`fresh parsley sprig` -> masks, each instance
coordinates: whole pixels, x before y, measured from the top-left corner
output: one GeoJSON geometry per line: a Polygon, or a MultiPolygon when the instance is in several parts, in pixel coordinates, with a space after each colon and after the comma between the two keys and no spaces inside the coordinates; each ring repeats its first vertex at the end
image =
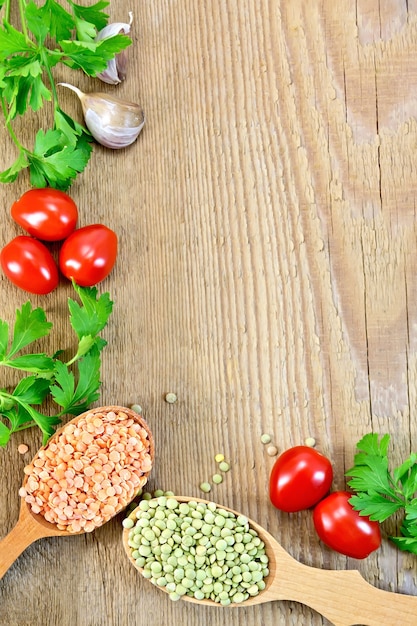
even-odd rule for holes
{"type": "Polygon", "coordinates": [[[12,331],[6,321],[0,319],[0,366],[9,367],[26,373],[13,390],[0,389],[0,446],[6,446],[12,433],[37,425],[43,433],[43,443],[49,438],[64,414],[77,415],[88,409],[89,405],[99,398],[101,358],[100,354],[107,342],[99,335],[107,323],[114,306],[107,292],[98,296],[96,287],[81,287],[73,283],[74,288],[81,302],[68,298],[69,319],[78,341],[74,354],[66,363],[59,359],[63,351],[57,351],[52,357],[42,352],[36,353],[25,352],[35,341],[50,334],[53,324],[47,321],[45,312],[41,307],[33,308],[29,300],[17,312],[12,331]],[[39,408],[48,397],[59,407],[54,415],[45,415],[39,408]]]}
{"type": "Polygon", "coordinates": [[[399,466],[391,470],[389,466],[388,450],[390,441],[390,435],[386,434],[381,437],[375,433],[368,433],[357,444],[358,453],[354,456],[354,466],[346,472],[346,476],[350,478],[348,485],[355,493],[350,500],[354,509],[376,521],[383,522],[395,514],[401,514],[403,519],[400,528],[400,536],[389,537],[399,549],[417,554],[417,454],[413,453],[399,466]]]}
{"type": "Polygon", "coordinates": [[[91,155],[93,139],[88,130],[63,111],[60,105],[53,70],[59,63],[94,77],[105,69],[109,60],[132,43],[127,35],[117,34],[95,42],[96,34],[107,24],[109,16],[103,11],[110,3],[106,0],[100,0],[88,8],[68,0],[68,11],[56,0],[46,0],[40,7],[33,1],[17,0],[21,30],[14,27],[10,21],[12,0],[2,0],[0,6],[3,10],[3,19],[0,28],[0,101],[7,130],[19,153],[14,163],[0,173],[0,182],[7,183],[15,181],[22,170],[29,169],[31,184],[36,187],[50,186],[63,190],[67,189],[79,173],[85,169],[91,155]],[[13,128],[13,122],[17,116],[22,116],[30,109],[37,113],[47,102],[52,102],[53,123],[48,130],[39,129],[35,137],[33,150],[23,146],[13,128]]]}

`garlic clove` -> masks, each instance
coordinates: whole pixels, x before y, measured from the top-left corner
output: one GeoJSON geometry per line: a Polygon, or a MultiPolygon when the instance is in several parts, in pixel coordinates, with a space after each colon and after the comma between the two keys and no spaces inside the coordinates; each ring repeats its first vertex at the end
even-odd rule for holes
{"type": "MultiPolygon", "coordinates": [[[[106,83],[114,85],[118,84],[126,78],[128,53],[126,49],[124,49],[108,62],[106,69],[95,76],[106,83]]],[[[102,29],[96,36],[95,41],[99,41],[117,34],[130,34],[131,26],[133,20],[133,16],[132,12],[129,12],[130,19],[129,23],[122,23],[120,22],[109,24],[102,29]]]]}
{"type": "Polygon", "coordinates": [[[120,33],[120,31],[123,31],[123,34],[129,34],[133,20],[133,13],[129,11],[129,23],[125,23],[119,22],[109,24],[99,31],[95,39],[97,41],[120,33]]]}
{"type": "Polygon", "coordinates": [[[86,125],[91,134],[97,142],[106,147],[114,149],[124,148],[132,144],[137,138],[145,123],[145,117],[142,108],[133,102],[126,101],[111,95],[99,92],[85,94],[76,87],[67,83],[59,83],[59,85],[69,88],[76,93],[80,100],[86,125]]]}

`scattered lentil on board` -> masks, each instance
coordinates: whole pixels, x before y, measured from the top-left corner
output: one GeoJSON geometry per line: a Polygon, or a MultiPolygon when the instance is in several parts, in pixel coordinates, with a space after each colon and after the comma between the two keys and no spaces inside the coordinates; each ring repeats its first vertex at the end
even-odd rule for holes
{"type": "Polygon", "coordinates": [[[89,532],[106,522],[127,506],[146,482],[153,463],[153,442],[151,434],[140,417],[136,420],[129,409],[112,410],[98,409],[85,413],[76,421],[70,422],[54,435],[24,470],[27,478],[19,493],[30,506],[33,513],[43,515],[46,521],[56,524],[58,528],[72,533],[89,532]]]}
{"type": "Polygon", "coordinates": [[[124,531],[127,535],[127,542],[131,560],[152,583],[166,590],[172,600],[178,600],[185,595],[200,600],[210,600],[225,606],[242,602],[257,594],[266,587],[265,578],[269,573],[269,561],[264,544],[245,516],[237,515],[211,502],[192,501],[180,502],[173,497],[161,496],[150,500],[142,500],[134,511],[123,521],[124,531]]]}
{"type": "Polygon", "coordinates": [[[271,435],[265,433],[261,435],[261,441],[263,444],[267,444],[271,443],[272,437],[271,439],[271,435]]]}
{"type": "Polygon", "coordinates": [[[275,456],[278,454],[278,450],[276,446],[272,445],[271,445],[267,447],[267,454],[270,456],[275,456]]]}

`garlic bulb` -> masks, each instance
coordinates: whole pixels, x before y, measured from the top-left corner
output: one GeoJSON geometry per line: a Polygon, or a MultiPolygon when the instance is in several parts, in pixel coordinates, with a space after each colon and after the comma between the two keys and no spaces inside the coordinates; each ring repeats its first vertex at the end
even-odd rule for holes
{"type": "MultiPolygon", "coordinates": [[[[127,68],[127,50],[124,49],[108,62],[107,67],[103,72],[97,74],[97,78],[108,84],[116,85],[125,79],[127,68]]],[[[97,35],[95,39],[96,42],[115,35],[118,34],[129,34],[133,18],[132,12],[129,12],[130,19],[129,23],[111,23],[104,27],[97,35]]]]}
{"type": "Polygon", "coordinates": [[[134,103],[120,99],[108,94],[98,92],[86,94],[76,87],[67,83],[58,84],[68,88],[75,92],[79,98],[82,106],[86,126],[96,141],[107,148],[117,149],[127,147],[136,140],[145,123],[144,113],[140,106],[134,103]]]}

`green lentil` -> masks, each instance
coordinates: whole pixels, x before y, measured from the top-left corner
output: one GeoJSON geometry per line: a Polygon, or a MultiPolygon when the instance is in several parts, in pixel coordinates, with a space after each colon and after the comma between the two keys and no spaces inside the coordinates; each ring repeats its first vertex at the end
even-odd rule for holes
{"type": "Polygon", "coordinates": [[[172,592],[169,594],[169,598],[173,601],[177,601],[180,600],[181,596],[177,593],[176,592],[172,592]]]}
{"type": "Polygon", "coordinates": [[[213,483],[218,484],[222,483],[223,479],[223,478],[219,473],[218,475],[217,473],[213,475],[212,478],[213,483]]]}
{"type": "Polygon", "coordinates": [[[271,435],[265,433],[261,435],[261,442],[264,444],[269,444],[271,441],[271,435]]]}
{"type": "Polygon", "coordinates": [[[185,595],[201,600],[208,599],[225,606],[243,602],[250,597],[257,595],[265,586],[264,578],[269,574],[267,557],[264,544],[254,530],[250,528],[248,518],[242,514],[237,516],[213,503],[198,503],[194,501],[179,503],[170,495],[158,495],[157,499],[142,499],[137,509],[128,518],[133,524],[122,524],[128,534],[128,544],[131,549],[131,554],[144,576],[154,584],[165,589],[174,602],[185,595]]]}
{"type": "Polygon", "coordinates": [[[205,492],[203,493],[208,493],[211,491],[211,487],[209,483],[207,482],[201,482],[199,486],[201,491],[205,492]]]}
{"type": "Polygon", "coordinates": [[[127,518],[123,520],[122,524],[124,528],[126,528],[130,529],[134,526],[134,522],[133,519],[129,518],[127,518]]]}

